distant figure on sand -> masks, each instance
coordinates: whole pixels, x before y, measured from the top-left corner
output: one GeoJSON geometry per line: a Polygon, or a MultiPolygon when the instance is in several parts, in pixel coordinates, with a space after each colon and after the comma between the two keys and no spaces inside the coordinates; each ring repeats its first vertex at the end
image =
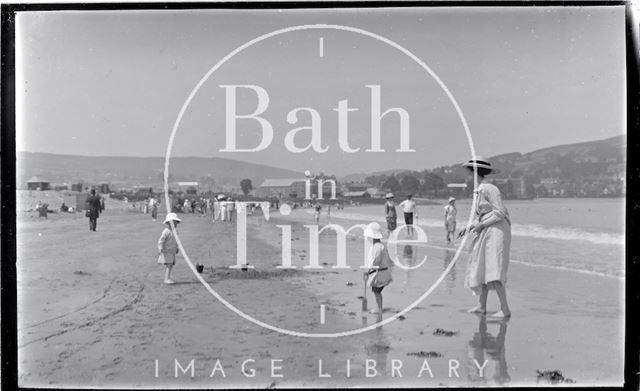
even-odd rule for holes
{"type": "Polygon", "coordinates": [[[314,206],[315,211],[314,212],[314,219],[316,223],[319,223],[320,214],[322,207],[319,203],[315,203],[317,204],[314,206]]]}
{"type": "Polygon", "coordinates": [[[43,217],[46,219],[48,219],[48,204],[38,201],[38,203],[36,206],[36,210],[38,211],[39,215],[39,217],[43,217]]]}
{"type": "Polygon", "coordinates": [[[97,220],[102,210],[100,201],[100,197],[96,193],[95,189],[91,189],[91,194],[86,200],[86,209],[87,207],[86,215],[89,219],[89,227],[90,231],[96,231],[97,225],[97,220]]]}
{"type": "Polygon", "coordinates": [[[175,213],[168,213],[163,223],[166,225],[158,241],[158,258],[157,263],[165,266],[164,284],[172,284],[176,283],[171,278],[171,274],[172,268],[175,264],[176,255],[179,251],[178,245],[171,228],[171,223],[172,221],[177,232],[177,226],[181,221],[175,213]]]}
{"type": "Polygon", "coordinates": [[[227,206],[228,204],[226,200],[226,197],[223,197],[220,201],[220,216],[221,216],[220,220],[222,221],[226,221],[227,217],[227,206]]]}
{"type": "Polygon", "coordinates": [[[457,210],[455,206],[455,197],[450,197],[447,204],[444,208],[444,222],[446,233],[446,239],[447,243],[451,243],[451,241],[455,238],[456,222],[457,210]]]}
{"type": "Polygon", "coordinates": [[[385,199],[386,197],[385,208],[385,213],[387,225],[388,234],[390,234],[396,229],[397,225],[397,217],[396,206],[394,201],[394,197],[393,193],[387,193],[385,199]]]}
{"type": "Polygon", "coordinates": [[[402,210],[403,210],[405,223],[407,226],[407,232],[409,236],[413,236],[413,231],[414,215],[416,208],[416,203],[412,199],[412,194],[406,194],[406,200],[402,201],[399,205],[402,210]]]}
{"type": "Polygon", "coordinates": [[[235,201],[230,197],[229,197],[226,202],[226,209],[227,217],[227,221],[231,222],[232,220],[233,213],[235,209],[235,201]]]}
{"type": "Polygon", "coordinates": [[[149,207],[151,215],[151,217],[155,222],[157,219],[158,205],[158,201],[153,197],[151,197],[149,201],[149,207]]]}
{"type": "Polygon", "coordinates": [[[383,288],[391,283],[392,279],[391,269],[392,262],[384,245],[381,241],[383,237],[381,228],[379,223],[373,222],[368,225],[364,232],[365,238],[371,239],[373,243],[371,247],[367,261],[369,268],[364,274],[364,278],[366,282],[371,287],[375,297],[377,306],[377,310],[371,312],[378,315],[378,321],[381,321],[383,310],[383,301],[382,292],[383,288]]]}
{"type": "Polygon", "coordinates": [[[479,304],[468,312],[486,314],[486,307],[488,292],[490,288],[495,290],[500,301],[500,311],[489,316],[507,318],[511,315],[507,300],[506,287],[507,275],[511,237],[511,224],[509,214],[503,203],[499,189],[493,184],[486,182],[485,176],[495,171],[488,160],[479,157],[462,165],[467,168],[471,174],[475,172],[478,176],[478,185],[474,192],[475,217],[473,222],[466,228],[459,233],[460,238],[468,231],[474,234],[472,251],[466,270],[465,286],[471,289],[475,295],[479,295],[479,304]]]}

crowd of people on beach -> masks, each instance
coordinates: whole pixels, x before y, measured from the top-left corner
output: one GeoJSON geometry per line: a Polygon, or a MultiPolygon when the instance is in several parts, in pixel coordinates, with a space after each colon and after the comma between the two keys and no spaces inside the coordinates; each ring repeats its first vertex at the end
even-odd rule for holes
{"type": "MultiPolygon", "coordinates": [[[[474,221],[459,232],[457,240],[468,234],[473,235],[471,253],[467,265],[465,285],[475,295],[479,296],[478,304],[468,312],[486,314],[488,291],[495,290],[500,303],[500,311],[487,316],[507,319],[511,314],[507,299],[506,286],[511,236],[511,221],[498,188],[484,179],[486,176],[496,171],[488,160],[478,157],[463,164],[470,174],[476,176],[478,185],[474,191],[474,221]]],[[[205,215],[211,210],[212,221],[233,221],[233,214],[239,207],[231,197],[220,195],[213,200],[205,199],[198,201],[185,199],[182,208],[178,208],[168,213],[164,221],[165,226],[158,242],[158,262],[166,267],[164,282],[172,285],[171,272],[178,249],[171,227],[175,228],[181,221],[176,212],[199,213],[205,215]]],[[[369,269],[362,274],[365,284],[370,287],[375,297],[377,308],[371,311],[377,313],[380,321],[383,309],[382,290],[391,283],[393,263],[384,244],[382,228],[378,222],[368,223],[363,236],[372,243],[368,257],[369,269]]],[[[406,199],[396,206],[394,194],[388,192],[384,206],[387,234],[391,235],[397,228],[397,206],[402,210],[404,221],[410,236],[414,233],[414,225],[418,224],[417,205],[411,194],[406,194],[406,199]]],[[[455,236],[457,211],[454,198],[450,197],[444,207],[444,225],[447,243],[451,243],[455,236]]],[[[323,206],[318,202],[302,205],[308,207],[312,206],[314,219],[318,224],[323,206]]],[[[256,207],[267,208],[275,206],[269,202],[248,204],[249,214],[254,214],[256,207]]],[[[326,204],[327,217],[331,217],[331,204],[326,204]]]]}

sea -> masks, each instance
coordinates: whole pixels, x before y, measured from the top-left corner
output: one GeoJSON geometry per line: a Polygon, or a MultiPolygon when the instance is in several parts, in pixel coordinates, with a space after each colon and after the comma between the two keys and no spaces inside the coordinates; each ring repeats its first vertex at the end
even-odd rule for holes
{"type": "MultiPolygon", "coordinates": [[[[625,274],[625,198],[542,198],[531,200],[504,200],[512,221],[511,262],[526,264],[537,267],[562,269],[614,278],[623,279],[625,274]]],[[[445,201],[436,205],[419,205],[417,209],[417,224],[427,232],[428,245],[435,247],[447,247],[443,221],[445,201]]],[[[384,222],[384,205],[362,205],[360,206],[347,206],[342,210],[331,209],[331,217],[361,222],[374,221],[384,222]]],[[[462,199],[455,202],[458,212],[457,224],[459,229],[465,226],[469,220],[471,211],[471,199],[462,199]]],[[[402,212],[398,206],[398,225],[403,224],[402,212]]]]}

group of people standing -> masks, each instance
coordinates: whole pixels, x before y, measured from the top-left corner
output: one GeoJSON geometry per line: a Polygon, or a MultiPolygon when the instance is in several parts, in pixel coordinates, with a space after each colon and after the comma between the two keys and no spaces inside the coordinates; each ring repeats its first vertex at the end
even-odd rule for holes
{"type": "Polygon", "coordinates": [[[213,203],[213,208],[212,221],[226,221],[231,222],[233,219],[233,215],[236,208],[236,203],[231,197],[227,197],[223,195],[219,195],[213,203]]]}
{"type": "MultiPolygon", "coordinates": [[[[511,223],[508,211],[502,201],[500,190],[493,184],[485,180],[486,176],[497,171],[487,159],[477,157],[463,164],[470,174],[477,177],[477,186],[474,191],[474,220],[458,234],[459,239],[469,233],[473,235],[471,254],[467,265],[465,284],[474,294],[479,296],[479,303],[468,312],[485,314],[488,294],[489,290],[495,290],[500,302],[500,310],[489,316],[507,319],[511,314],[508,304],[505,284],[507,280],[511,237],[511,223]]],[[[364,235],[374,242],[369,254],[371,268],[365,274],[365,281],[370,274],[375,274],[370,283],[378,305],[378,311],[382,312],[382,289],[392,281],[389,269],[393,264],[381,241],[382,237],[381,228],[378,223],[370,223],[364,235]]],[[[444,208],[444,221],[447,242],[451,242],[455,236],[457,210],[455,206],[455,198],[450,197],[444,208]]],[[[393,232],[397,226],[396,204],[392,193],[387,193],[385,205],[385,214],[388,233],[393,232]]],[[[408,231],[412,235],[417,204],[412,200],[412,195],[408,194],[406,199],[399,205],[403,212],[408,231]]]]}
{"type": "MultiPolygon", "coordinates": [[[[451,244],[455,234],[457,210],[454,197],[450,197],[444,208],[444,225],[446,233],[446,241],[451,244]]],[[[407,230],[408,235],[412,236],[414,232],[413,226],[417,216],[416,211],[417,205],[413,198],[412,194],[407,194],[405,200],[398,205],[402,211],[407,230]]],[[[393,193],[387,193],[385,205],[385,217],[387,224],[387,229],[389,235],[397,228],[397,217],[396,206],[393,193]]]]}

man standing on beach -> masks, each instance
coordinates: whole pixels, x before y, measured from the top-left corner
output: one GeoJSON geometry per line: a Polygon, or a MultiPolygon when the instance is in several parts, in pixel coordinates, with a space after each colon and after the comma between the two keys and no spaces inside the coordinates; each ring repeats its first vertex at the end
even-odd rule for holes
{"type": "Polygon", "coordinates": [[[407,231],[409,236],[413,236],[413,227],[414,215],[416,208],[416,203],[412,199],[412,194],[407,194],[406,200],[402,201],[399,205],[403,211],[404,215],[405,224],[407,225],[407,231]]]}
{"type": "Polygon", "coordinates": [[[97,225],[97,220],[99,215],[102,211],[100,197],[96,193],[95,189],[91,189],[91,194],[86,200],[86,206],[87,208],[86,215],[89,219],[89,225],[90,231],[96,231],[97,225]]]}

